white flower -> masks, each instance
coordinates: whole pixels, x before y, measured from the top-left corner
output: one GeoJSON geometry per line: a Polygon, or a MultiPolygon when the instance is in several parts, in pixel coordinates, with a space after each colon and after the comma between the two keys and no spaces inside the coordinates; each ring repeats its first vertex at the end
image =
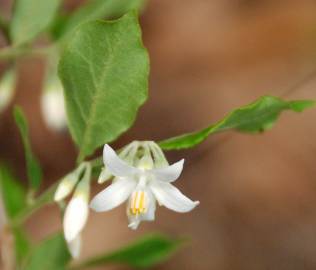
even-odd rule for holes
{"type": "Polygon", "coordinates": [[[161,150],[154,142],[146,142],[140,145],[142,149],[139,150],[139,145],[133,145],[129,151],[136,148],[137,152],[133,156],[132,164],[137,163],[134,167],[116,155],[115,151],[108,145],[104,145],[103,158],[106,169],[115,177],[112,184],[94,197],[90,204],[91,208],[98,212],[107,211],[112,209],[123,203],[124,201],[128,200],[127,213],[129,220],[129,227],[133,229],[137,228],[140,222],[144,220],[151,221],[155,219],[156,202],[174,211],[183,213],[191,211],[200,202],[191,200],[184,195],[175,187],[171,183],[178,179],[182,171],[184,159],[170,166],[167,163],[161,150]],[[158,150],[161,151],[158,156],[158,150]]]}
{"type": "Polygon", "coordinates": [[[41,108],[44,120],[48,127],[54,130],[60,131],[65,129],[67,126],[67,120],[64,101],[63,90],[62,86],[58,78],[54,78],[47,81],[43,93],[41,97],[41,108]]]}
{"type": "Polygon", "coordinates": [[[89,208],[88,204],[90,191],[90,185],[91,167],[89,163],[84,163],[77,169],[68,175],[62,180],[57,189],[54,197],[56,201],[60,201],[70,194],[75,187],[74,193],[66,208],[63,221],[64,235],[70,252],[74,258],[78,257],[80,253],[81,245],[81,233],[87,221],[89,212],[89,208]],[[83,170],[85,170],[84,174],[81,180],[79,181],[79,177],[83,170]]]}

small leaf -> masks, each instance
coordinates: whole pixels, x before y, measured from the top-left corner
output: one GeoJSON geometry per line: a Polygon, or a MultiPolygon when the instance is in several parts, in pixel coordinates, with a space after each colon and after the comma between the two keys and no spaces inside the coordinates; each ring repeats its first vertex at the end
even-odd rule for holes
{"type": "Polygon", "coordinates": [[[56,12],[58,8],[61,1],[59,0],[51,0],[47,1],[35,0],[16,0],[14,6],[13,17],[10,26],[10,34],[14,45],[20,45],[24,43],[28,42],[32,40],[49,26],[53,20],[56,12]]]}
{"type": "Polygon", "coordinates": [[[136,14],[132,11],[118,20],[109,22],[101,21],[89,22],[78,27],[61,59],[59,66],[59,75],[64,87],[69,126],[73,138],[80,148],[79,161],[93,153],[95,149],[103,144],[114,140],[129,128],[134,121],[139,108],[147,99],[149,67],[148,53],[142,44],[141,33],[136,14]]]}
{"type": "Polygon", "coordinates": [[[147,268],[164,261],[168,258],[180,247],[183,242],[182,240],[174,240],[162,235],[158,234],[151,234],[153,235],[148,235],[129,245],[121,249],[108,254],[98,256],[87,261],[81,264],[77,268],[75,265],[74,269],[84,269],[99,266],[105,264],[110,264],[114,263],[121,264],[125,264],[131,267],[140,268],[147,268]]]}
{"type": "Polygon", "coordinates": [[[42,171],[40,166],[36,158],[32,152],[29,137],[28,125],[25,117],[23,112],[20,107],[15,107],[14,110],[14,115],[15,121],[19,129],[22,139],[24,147],[26,163],[27,171],[30,187],[36,190],[40,185],[42,177],[42,171]]]}
{"type": "Polygon", "coordinates": [[[67,246],[64,240],[62,233],[56,235],[47,239],[42,242],[32,251],[27,263],[26,264],[25,270],[63,270],[70,261],[71,257],[68,251],[67,246]]]}
{"type": "Polygon", "coordinates": [[[3,165],[0,165],[0,176],[1,194],[5,209],[7,217],[10,219],[12,219],[17,216],[21,210],[25,207],[26,203],[26,194],[24,189],[22,186],[16,179],[12,174],[8,168],[3,165]]]}
{"type": "Polygon", "coordinates": [[[314,106],[316,102],[309,100],[305,100],[285,101],[279,98],[270,96],[263,96],[255,102],[235,110],[232,112],[222,120],[202,130],[175,137],[159,142],[160,147],[166,150],[170,150],[174,149],[176,150],[190,148],[202,142],[210,135],[223,131],[233,129],[241,132],[250,133],[256,133],[271,129],[282,111],[289,110],[297,112],[301,112],[307,108],[314,106]]]}
{"type": "Polygon", "coordinates": [[[0,83],[0,112],[1,112],[6,109],[7,105],[8,106],[12,99],[14,95],[15,90],[16,78],[16,74],[14,69],[10,69],[6,71],[1,78],[0,83]]]}
{"type": "Polygon", "coordinates": [[[138,10],[142,8],[144,4],[145,0],[91,0],[86,3],[73,12],[67,19],[60,20],[55,31],[55,38],[62,36],[66,36],[70,34],[79,24],[98,19],[107,19],[112,18],[117,16],[121,16],[131,10],[138,10]]]}

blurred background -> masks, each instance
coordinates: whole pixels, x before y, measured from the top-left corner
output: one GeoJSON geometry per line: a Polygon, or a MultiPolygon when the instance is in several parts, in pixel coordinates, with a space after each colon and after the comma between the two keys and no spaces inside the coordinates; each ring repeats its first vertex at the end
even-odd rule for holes
{"type": "MultiPolygon", "coordinates": [[[[88,224],[83,234],[84,242],[82,258],[86,258],[99,252],[116,248],[147,232],[159,231],[176,236],[185,236],[191,238],[191,243],[166,262],[154,269],[212,270],[295,270],[316,269],[316,110],[308,110],[302,114],[285,113],[271,131],[256,136],[234,133],[227,133],[214,136],[193,150],[167,153],[170,162],[185,157],[187,161],[183,176],[176,184],[186,195],[201,202],[200,206],[188,214],[178,214],[159,207],[155,223],[142,223],[136,233],[127,228],[125,205],[107,213],[96,214],[91,212],[88,224]]],[[[316,1],[310,0],[149,0],[141,16],[144,42],[149,51],[151,61],[150,100],[141,108],[135,126],[116,143],[115,147],[119,147],[135,139],[159,140],[204,127],[220,119],[233,108],[246,104],[265,94],[280,96],[287,99],[316,98],[316,1]]],[[[22,106],[29,120],[33,148],[43,167],[46,187],[74,167],[76,156],[76,150],[67,132],[52,131],[44,123],[40,108],[40,96],[44,72],[45,58],[22,58],[18,64],[19,74],[16,93],[13,103],[22,106]]],[[[15,169],[20,179],[26,179],[23,150],[18,131],[14,124],[11,105],[0,117],[0,159],[7,161],[15,169]]],[[[27,229],[37,241],[61,227],[61,220],[57,207],[46,207],[26,223],[27,229]]],[[[65,9],[76,9],[83,1],[64,1],[65,9]]],[[[11,1],[0,0],[0,9],[10,14],[11,1]]],[[[93,194],[105,187],[94,185],[93,194]]],[[[127,269],[117,266],[110,269],[127,269]]],[[[1,63],[1,71],[7,63],[1,63]]]]}

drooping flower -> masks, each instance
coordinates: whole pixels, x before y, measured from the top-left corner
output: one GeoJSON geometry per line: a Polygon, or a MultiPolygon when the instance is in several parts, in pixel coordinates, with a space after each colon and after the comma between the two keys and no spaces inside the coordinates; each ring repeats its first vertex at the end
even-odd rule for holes
{"type": "Polygon", "coordinates": [[[81,233],[87,221],[89,212],[89,208],[88,204],[90,192],[91,165],[83,163],[78,169],[66,176],[61,182],[56,190],[54,199],[58,202],[62,200],[70,194],[74,189],[74,193],[67,206],[65,212],[63,221],[64,235],[70,252],[73,257],[76,258],[80,255],[81,243],[81,233]],[[84,170],[84,173],[80,181],[80,176],[84,170]]]}
{"type": "Polygon", "coordinates": [[[107,211],[112,209],[127,201],[127,214],[129,221],[129,227],[133,229],[137,228],[141,221],[151,221],[155,219],[156,202],[174,211],[183,213],[191,211],[200,202],[191,200],[184,195],[175,187],[171,183],[178,179],[183,169],[184,160],[179,161],[170,166],[165,158],[163,153],[157,144],[153,142],[133,142],[122,151],[118,156],[112,148],[107,144],[104,146],[103,157],[105,168],[104,170],[108,171],[107,176],[110,174],[114,176],[112,184],[95,196],[91,202],[89,207],[98,212],[107,211]]]}

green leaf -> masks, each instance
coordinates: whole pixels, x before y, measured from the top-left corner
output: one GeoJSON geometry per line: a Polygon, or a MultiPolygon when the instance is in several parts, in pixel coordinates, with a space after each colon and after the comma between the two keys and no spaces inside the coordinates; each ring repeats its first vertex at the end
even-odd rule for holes
{"type": "Polygon", "coordinates": [[[93,20],[100,19],[107,19],[119,16],[121,16],[129,11],[134,9],[139,10],[143,7],[145,0],[90,0],[85,4],[80,7],[71,14],[68,19],[62,18],[59,22],[56,29],[54,29],[55,33],[54,34],[55,38],[68,35],[80,24],[93,20]]]}
{"type": "Polygon", "coordinates": [[[39,0],[16,0],[14,6],[13,17],[10,26],[10,35],[14,45],[19,45],[28,42],[32,40],[39,34],[48,28],[55,16],[57,10],[61,1],[59,0],[51,0],[47,1],[39,0]]]}
{"type": "Polygon", "coordinates": [[[31,246],[27,237],[24,231],[20,228],[14,228],[13,231],[14,236],[15,240],[15,251],[17,262],[21,265],[26,257],[27,257],[31,248],[31,246]]]}
{"type": "Polygon", "coordinates": [[[9,219],[12,219],[17,216],[21,210],[25,207],[26,203],[26,194],[24,189],[22,186],[16,179],[12,174],[8,168],[3,165],[0,165],[0,180],[1,194],[5,209],[7,215],[9,219]]]}
{"type": "Polygon", "coordinates": [[[285,101],[279,98],[270,96],[263,96],[255,102],[240,108],[233,111],[222,120],[206,128],[196,132],[189,133],[159,142],[160,147],[165,150],[176,150],[189,148],[193,147],[202,142],[210,135],[223,131],[233,129],[241,132],[250,133],[258,133],[272,128],[282,111],[289,110],[297,112],[301,112],[305,109],[315,105],[315,101],[307,100],[303,100],[285,101]]]}
{"type": "Polygon", "coordinates": [[[38,245],[31,253],[30,257],[26,264],[25,270],[60,270],[64,269],[69,262],[71,257],[68,251],[67,246],[63,237],[62,232],[49,238],[45,240],[38,245]]]}
{"type": "Polygon", "coordinates": [[[42,177],[42,171],[40,166],[36,158],[32,152],[29,138],[29,134],[27,121],[23,112],[20,107],[15,107],[14,110],[14,115],[15,121],[19,129],[22,139],[24,147],[26,163],[27,171],[30,187],[36,190],[40,185],[42,177]]]}
{"type": "MultiPolygon", "coordinates": [[[[26,193],[24,189],[20,183],[16,179],[8,168],[4,165],[0,165],[0,184],[1,196],[7,217],[10,221],[17,216],[26,206],[26,193]]],[[[12,234],[14,237],[16,260],[20,264],[27,254],[30,246],[25,234],[21,228],[12,228],[12,231],[8,230],[5,232],[12,234]]]]}
{"type": "Polygon", "coordinates": [[[72,269],[76,270],[99,266],[105,264],[110,264],[114,263],[121,264],[125,264],[131,267],[140,268],[147,268],[166,260],[168,258],[183,244],[183,240],[174,240],[167,237],[163,235],[157,234],[151,234],[153,235],[148,235],[129,245],[123,248],[108,254],[101,255],[84,262],[78,266],[72,269]]]}
{"type": "Polygon", "coordinates": [[[80,148],[79,161],[88,155],[93,153],[95,149],[103,144],[114,140],[129,128],[134,122],[138,109],[147,100],[148,90],[149,60],[147,52],[142,43],[141,32],[138,22],[136,13],[132,12],[115,21],[99,21],[91,22],[81,25],[73,36],[59,63],[59,75],[64,87],[69,126],[73,138],[80,148]]]}

